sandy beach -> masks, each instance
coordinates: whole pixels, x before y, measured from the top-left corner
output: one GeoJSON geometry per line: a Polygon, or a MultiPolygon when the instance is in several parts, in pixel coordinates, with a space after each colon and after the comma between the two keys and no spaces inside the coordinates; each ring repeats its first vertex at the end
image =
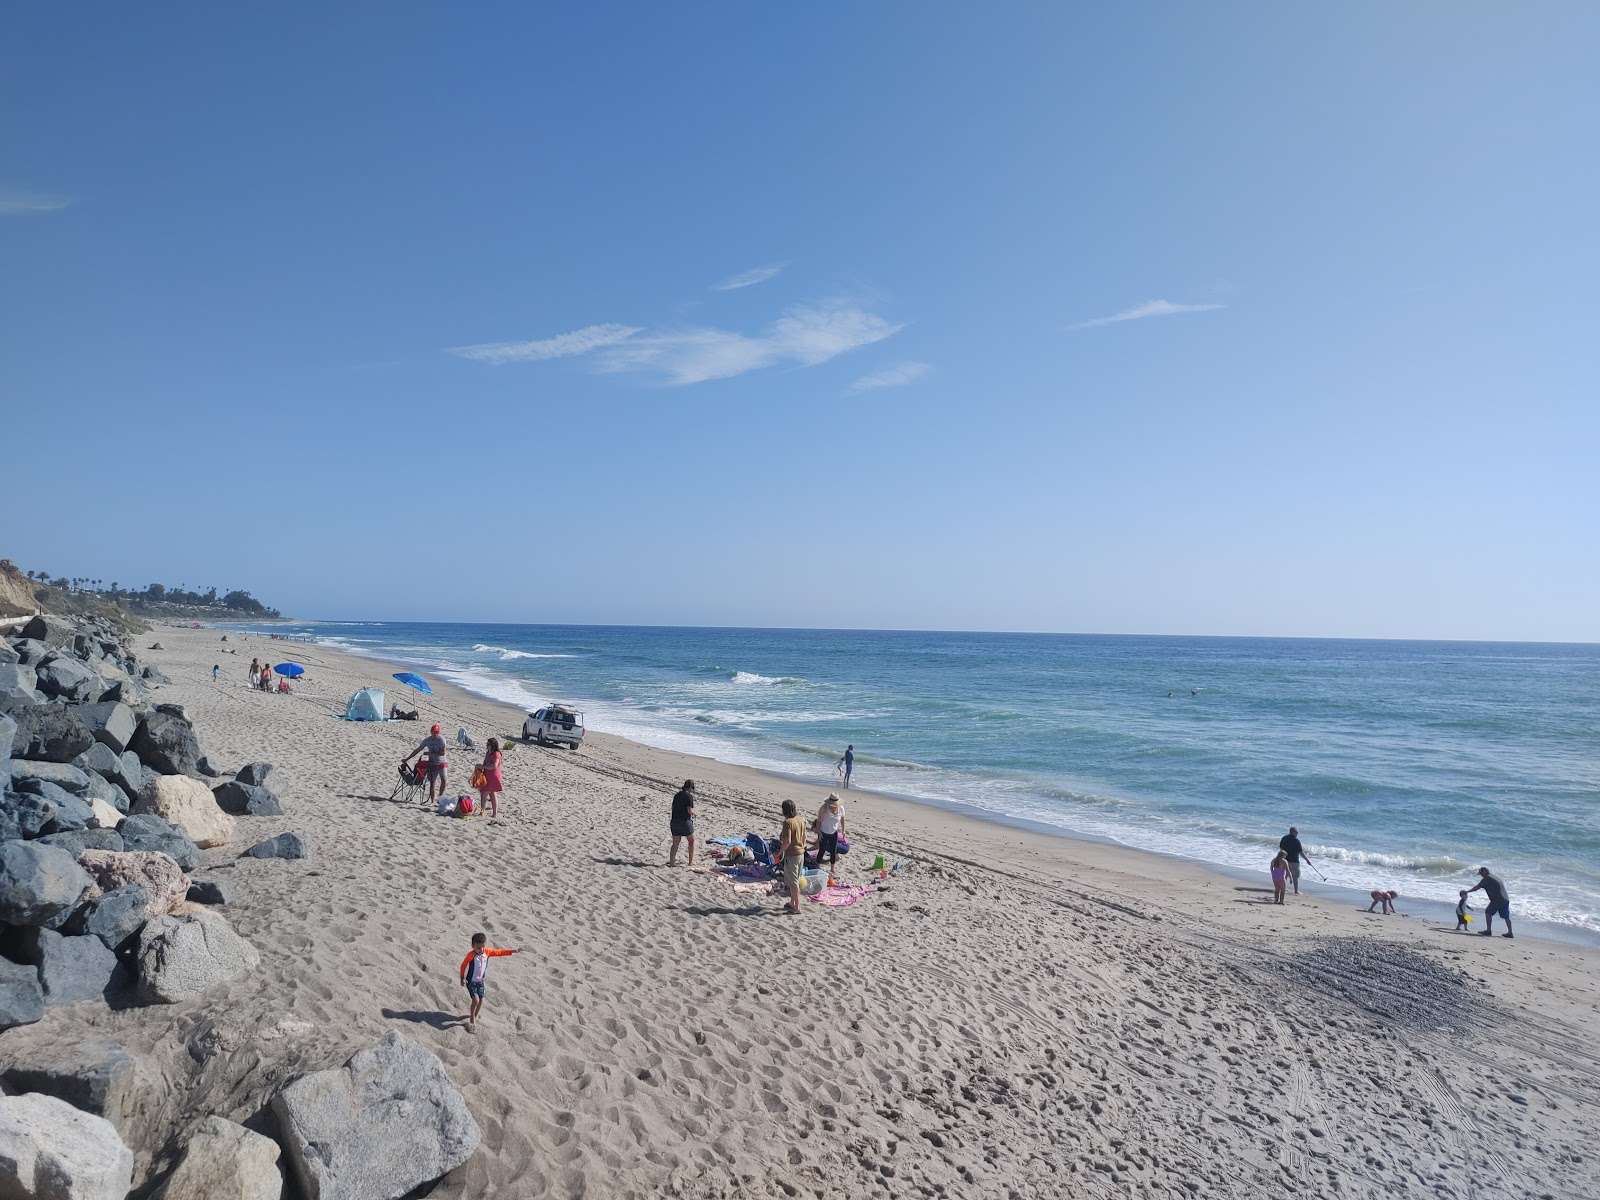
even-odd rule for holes
{"type": "MultiPolygon", "coordinates": [[[[154,1145],[211,1112],[261,1128],[274,1090],[399,1028],[437,1053],[485,1132],[481,1148],[430,1193],[436,1197],[945,1197],[1251,1196],[1281,1187],[1309,1195],[1600,1197],[1588,1136],[1600,1119],[1600,953],[1580,945],[1457,935],[1433,919],[1371,916],[1344,897],[1306,896],[1272,907],[1267,881],[1241,881],[1182,861],[1014,829],[858,791],[846,796],[853,849],[840,874],[867,883],[875,853],[903,866],[858,905],[784,915],[781,901],[666,862],[668,800],[684,777],[699,782],[701,836],[776,835],[783,797],[812,815],[827,790],[593,733],[579,752],[518,745],[507,754],[501,819],[451,819],[389,801],[397,764],[434,722],[482,740],[520,732],[522,713],[442,685],[420,704],[424,722],[358,725],[336,719],[351,691],[371,683],[409,705],[383,663],[276,641],[215,631],[161,628],[139,640],[141,656],[171,677],[158,699],[185,705],[213,761],[228,769],[267,759],[286,816],[242,819],[239,845],[212,853],[211,876],[233,884],[227,918],[261,950],[261,969],[196,1002],[120,1011],[82,1004],[5,1035],[12,1044],[107,1033],[152,1064],[141,1115],[154,1145]],[[482,1027],[470,1034],[456,968],[478,930],[526,954],[493,960],[482,1027]],[[309,676],[290,697],[250,692],[243,680],[252,653],[304,662],[309,676]],[[305,834],[306,861],[233,861],[249,842],[285,830],[305,834]]],[[[452,754],[452,791],[464,791],[474,754],[452,754]]],[[[165,1164],[143,1153],[137,1178],[165,1164]]]]}

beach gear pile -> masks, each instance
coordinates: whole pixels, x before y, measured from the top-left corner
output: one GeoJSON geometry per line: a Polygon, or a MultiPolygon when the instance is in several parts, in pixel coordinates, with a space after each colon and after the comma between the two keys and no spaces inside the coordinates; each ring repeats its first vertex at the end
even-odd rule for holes
{"type": "MultiPolygon", "coordinates": [[[[773,857],[778,844],[750,831],[743,838],[719,837],[705,839],[707,854],[718,860],[715,866],[693,868],[696,872],[718,876],[732,885],[735,891],[744,894],[780,894],[783,890],[780,865],[773,857]]],[[[813,901],[831,907],[849,907],[876,892],[872,884],[846,884],[830,877],[827,871],[821,869],[813,853],[808,851],[804,857],[805,869],[802,877],[801,894],[813,901]]],[[[880,879],[889,873],[880,854],[875,861],[874,870],[881,869],[880,879]]],[[[847,845],[841,840],[840,853],[848,853],[847,845]]]]}

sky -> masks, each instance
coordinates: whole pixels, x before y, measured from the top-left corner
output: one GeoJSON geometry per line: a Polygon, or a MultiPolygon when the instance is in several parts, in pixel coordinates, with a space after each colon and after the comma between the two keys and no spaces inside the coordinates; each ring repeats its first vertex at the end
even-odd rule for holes
{"type": "Polygon", "coordinates": [[[371,5],[9,5],[0,10],[0,414],[8,446],[0,552],[25,568],[138,583],[241,588],[299,617],[1600,641],[1600,155],[1600,6],[1587,2],[813,4],[371,5]]]}

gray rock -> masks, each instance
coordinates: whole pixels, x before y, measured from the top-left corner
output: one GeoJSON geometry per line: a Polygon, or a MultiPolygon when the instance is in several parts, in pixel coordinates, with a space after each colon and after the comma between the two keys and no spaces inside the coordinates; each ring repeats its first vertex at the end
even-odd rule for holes
{"type": "Polygon", "coordinates": [[[140,723],[129,745],[138,755],[142,763],[161,774],[176,774],[197,775],[200,752],[192,727],[186,720],[173,714],[158,711],[147,714],[140,723]]]}
{"type": "Polygon", "coordinates": [[[47,834],[82,830],[96,824],[92,807],[85,801],[46,781],[34,779],[19,781],[18,787],[27,789],[29,793],[40,796],[52,804],[55,812],[42,830],[47,834]]]}
{"type": "Polygon", "coordinates": [[[17,759],[12,761],[14,787],[20,790],[31,781],[48,783],[75,795],[83,794],[89,787],[88,775],[68,762],[40,761],[17,759]]]}
{"type": "Polygon", "coordinates": [[[259,955],[251,944],[234,932],[222,916],[206,910],[176,916],[158,916],[148,921],[140,932],[138,956],[139,995],[146,1003],[175,1003],[201,995],[210,988],[258,966],[259,955]]]}
{"type": "Polygon", "coordinates": [[[254,786],[265,786],[273,769],[273,765],[266,762],[252,762],[240,769],[235,776],[236,781],[242,784],[254,786]]]}
{"type": "Polygon", "coordinates": [[[0,922],[18,926],[37,926],[68,915],[77,905],[91,885],[90,878],[78,865],[73,856],[58,848],[23,842],[0,843],[0,922]]]}
{"type": "Polygon", "coordinates": [[[53,1096],[31,1093],[19,1096],[0,1097],[0,1195],[12,1200],[124,1200],[131,1187],[134,1157],[113,1126],[103,1118],[79,1110],[53,1096]]]}
{"type": "Polygon", "coordinates": [[[0,664],[13,664],[20,661],[20,657],[17,651],[11,647],[8,643],[0,642],[0,664]]]}
{"type": "Polygon", "coordinates": [[[0,1032],[40,1020],[44,1012],[43,990],[39,982],[37,968],[26,964],[15,963],[8,959],[0,958],[0,1032]]]}
{"type": "Polygon", "coordinates": [[[138,884],[130,884],[106,892],[77,909],[61,931],[71,935],[96,937],[109,948],[115,950],[138,932],[149,916],[150,892],[138,884]]]}
{"type": "Polygon", "coordinates": [[[231,885],[217,880],[194,880],[188,889],[186,900],[192,903],[213,906],[227,905],[231,899],[231,885]]]}
{"type": "Polygon", "coordinates": [[[37,668],[38,689],[48,696],[62,698],[73,701],[89,700],[97,697],[104,688],[103,682],[95,672],[75,659],[62,656],[51,658],[37,668]]]}
{"type": "Polygon", "coordinates": [[[37,966],[47,1008],[104,998],[121,980],[117,978],[120,965],[116,955],[97,937],[64,935],[54,930],[34,926],[14,931],[8,941],[8,955],[37,966]]]}
{"type": "Polygon", "coordinates": [[[58,704],[24,706],[10,710],[18,725],[13,752],[15,758],[65,764],[88,749],[95,739],[75,707],[58,704]]]}
{"type": "Polygon", "coordinates": [[[89,785],[82,795],[85,800],[99,800],[120,813],[126,813],[130,803],[120,788],[114,786],[99,774],[89,770],[89,785]]]}
{"type": "Polygon", "coordinates": [[[55,647],[70,647],[79,630],[75,622],[59,616],[39,614],[34,616],[20,631],[20,637],[46,643],[55,647]]]}
{"type": "Polygon", "coordinates": [[[42,640],[24,637],[13,641],[11,647],[17,652],[20,663],[37,666],[56,653],[57,648],[42,640]]]}
{"type": "Polygon", "coordinates": [[[276,797],[265,787],[230,781],[212,790],[217,803],[225,812],[235,815],[268,816],[282,815],[282,808],[276,797]]]}
{"type": "Polygon", "coordinates": [[[208,778],[215,778],[220,776],[221,772],[212,764],[207,756],[201,755],[197,762],[197,767],[200,774],[208,778]]]}
{"type": "Polygon", "coordinates": [[[167,715],[174,716],[187,723],[192,723],[190,719],[185,706],[179,703],[160,703],[155,706],[156,711],[167,715]]]}
{"type": "Polygon", "coordinates": [[[15,743],[17,731],[17,725],[14,719],[8,715],[0,714],[0,760],[6,760],[11,757],[15,743]]]}
{"type": "Polygon", "coordinates": [[[452,1086],[439,1059],[425,1048],[393,1031],[376,1044],[354,1055],[343,1068],[307,1075],[286,1087],[271,1100],[288,1160],[305,1196],[313,1200],[394,1200],[444,1175],[468,1159],[482,1137],[460,1093],[452,1086]]]}
{"type": "Polygon", "coordinates": [[[133,751],[126,751],[121,755],[122,773],[121,778],[113,780],[129,797],[130,801],[136,800],[145,782],[147,770],[133,751]]]}
{"type": "Polygon", "coordinates": [[[153,684],[160,685],[170,682],[162,672],[153,666],[145,665],[140,672],[140,678],[153,684]]]}
{"type": "Polygon", "coordinates": [[[191,872],[202,867],[207,862],[199,849],[185,833],[154,814],[141,814],[126,818],[118,827],[117,832],[121,835],[126,851],[152,851],[165,853],[178,862],[185,872],[191,872]]]}
{"type": "Polygon", "coordinates": [[[55,816],[55,805],[43,796],[31,793],[8,791],[0,795],[0,818],[8,827],[15,827],[17,837],[34,838],[39,836],[55,816]]]}
{"type": "Polygon", "coordinates": [[[116,701],[102,701],[80,706],[78,711],[83,721],[96,740],[104,744],[113,752],[119,755],[127,749],[137,731],[138,723],[133,711],[127,704],[116,701]]]}
{"type": "Polygon", "coordinates": [[[76,859],[86,848],[122,852],[126,847],[119,833],[114,830],[99,828],[84,828],[68,831],[60,831],[48,833],[36,839],[34,844],[50,846],[67,851],[76,859]]]}
{"type": "Polygon", "coordinates": [[[245,855],[259,859],[275,858],[286,859],[304,859],[307,855],[307,847],[302,835],[292,832],[285,832],[255,844],[245,851],[245,855]]]}
{"type": "Polygon", "coordinates": [[[181,1163],[152,1200],[280,1200],[283,1193],[283,1179],[278,1163],[280,1151],[274,1140],[214,1115],[204,1118],[194,1130],[181,1163]]]}
{"type": "Polygon", "coordinates": [[[0,1072],[0,1079],[11,1093],[36,1093],[55,1097],[77,1109],[108,1120],[125,1134],[134,1109],[137,1062],[118,1042],[102,1037],[86,1037],[34,1043],[30,1046],[16,1048],[0,1072]]]}
{"type": "MultiPolygon", "coordinates": [[[[120,753],[104,743],[97,741],[74,758],[70,764],[86,772],[94,772],[106,778],[122,775],[120,753]]],[[[83,710],[81,706],[79,710],[80,716],[83,710]]]]}

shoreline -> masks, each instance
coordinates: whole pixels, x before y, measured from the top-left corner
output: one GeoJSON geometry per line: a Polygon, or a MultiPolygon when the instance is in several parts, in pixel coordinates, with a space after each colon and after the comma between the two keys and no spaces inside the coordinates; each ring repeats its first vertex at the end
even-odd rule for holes
{"type": "MultiPolygon", "coordinates": [[[[1264,884],[1267,871],[1216,862],[1180,852],[1130,845],[1115,839],[1002,812],[959,801],[871,788],[851,787],[847,795],[874,797],[878,800],[943,814],[949,818],[1086,847],[1101,847],[1136,856],[1127,869],[1137,875],[1138,855],[1162,862],[1182,864],[1217,877],[1216,882],[1264,884]]],[[[328,645],[314,634],[305,639],[279,638],[267,640],[295,641],[356,662],[383,662],[430,671],[432,686],[516,714],[517,728],[526,712],[509,702],[439,676],[438,666],[349,647],[328,645]]],[[[750,772],[761,778],[809,789],[838,790],[838,785],[773,768],[742,763],[656,744],[639,738],[590,729],[585,738],[604,737],[644,749],[717,764],[719,768],[750,772]]],[[[1517,917],[1516,925],[1530,932],[1518,936],[1600,950],[1600,931],[1562,922],[1517,917]]],[[[1309,870],[1302,881],[1302,897],[1319,896],[1332,903],[1347,903],[1364,916],[1370,892],[1359,887],[1320,881],[1309,870]]],[[[1401,894],[1400,900],[1408,909],[1401,917],[1454,927],[1454,909],[1448,901],[1401,894]]],[[[1484,902],[1482,894],[1474,894],[1475,924],[1481,922],[1484,902]]],[[[234,626],[217,625],[218,630],[232,630],[234,626]]],[[[249,625],[240,625],[240,632],[249,633],[249,625]]],[[[504,679],[519,684],[513,675],[504,679]]]]}

